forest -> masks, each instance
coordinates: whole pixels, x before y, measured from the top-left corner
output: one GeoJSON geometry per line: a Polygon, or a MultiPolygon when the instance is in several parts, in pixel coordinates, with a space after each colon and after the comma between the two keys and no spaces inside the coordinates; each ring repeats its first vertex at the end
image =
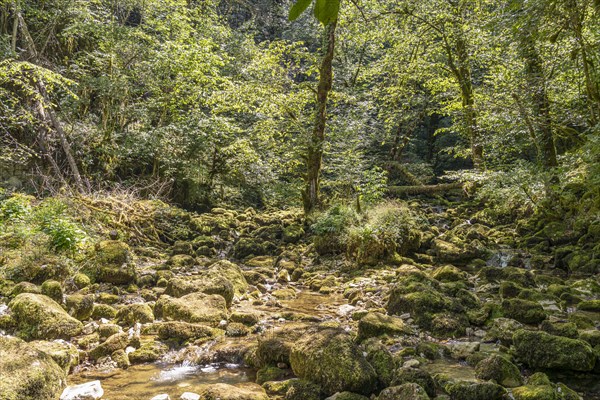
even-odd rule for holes
{"type": "Polygon", "coordinates": [[[0,0],[0,400],[600,400],[600,0],[0,0]]]}

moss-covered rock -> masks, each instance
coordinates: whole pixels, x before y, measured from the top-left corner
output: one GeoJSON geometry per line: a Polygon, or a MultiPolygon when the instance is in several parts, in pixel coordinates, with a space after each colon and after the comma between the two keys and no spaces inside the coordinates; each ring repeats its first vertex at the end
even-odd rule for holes
{"type": "Polygon", "coordinates": [[[241,259],[245,258],[249,256],[258,256],[266,254],[266,249],[264,244],[262,240],[254,238],[242,238],[233,246],[233,253],[236,258],[241,259]]]}
{"type": "Polygon", "coordinates": [[[465,280],[466,274],[462,271],[456,267],[451,265],[446,265],[438,268],[433,271],[431,277],[442,282],[459,282],[465,280]]]}
{"type": "Polygon", "coordinates": [[[578,310],[585,311],[593,312],[597,312],[600,313],[600,300],[586,300],[588,301],[583,301],[578,304],[577,306],[578,310]]]}
{"type": "Polygon", "coordinates": [[[10,292],[10,297],[15,297],[20,294],[22,293],[26,293],[41,294],[41,288],[38,286],[30,282],[20,282],[12,287],[11,294],[10,292]]]}
{"type": "Polygon", "coordinates": [[[593,347],[599,346],[600,344],[600,330],[592,329],[591,330],[587,330],[579,331],[578,335],[580,339],[588,343],[593,347]]]}
{"type": "Polygon", "coordinates": [[[0,336],[0,398],[6,400],[54,400],[58,398],[63,389],[66,379],[65,371],[53,360],[51,356],[39,350],[35,347],[19,339],[12,337],[0,336]]]}
{"type": "Polygon", "coordinates": [[[342,329],[323,327],[318,327],[310,330],[293,345],[290,357],[291,366],[295,374],[300,377],[314,382],[320,385],[326,394],[333,394],[340,391],[349,391],[364,394],[369,394],[375,389],[377,381],[376,372],[366,359],[358,347],[354,344],[350,335],[342,329]]]}
{"type": "Polygon", "coordinates": [[[73,278],[73,282],[75,286],[79,289],[82,289],[89,286],[91,283],[91,279],[85,274],[81,273],[77,273],[73,278]]]}
{"type": "Polygon", "coordinates": [[[581,400],[578,394],[563,384],[562,383],[556,384],[551,383],[547,376],[542,373],[536,373],[529,378],[526,386],[518,387],[512,390],[511,394],[513,399],[518,400],[581,400]]]}
{"type": "Polygon", "coordinates": [[[405,324],[403,320],[397,317],[387,315],[376,312],[369,312],[359,320],[358,327],[358,338],[361,340],[386,334],[393,336],[398,335],[409,334],[413,331],[405,324]]]}
{"type": "Polygon", "coordinates": [[[115,351],[119,350],[123,350],[127,347],[130,342],[129,335],[125,332],[120,332],[122,333],[117,333],[109,337],[102,343],[97,346],[88,353],[89,357],[93,360],[97,360],[103,357],[112,355],[115,351]]]}
{"type": "Polygon", "coordinates": [[[291,381],[287,390],[284,397],[284,400],[319,400],[322,398],[321,393],[321,388],[317,385],[309,381],[300,379],[291,381]]]}
{"type": "Polygon", "coordinates": [[[89,271],[97,282],[104,282],[119,285],[127,285],[135,282],[137,277],[135,266],[133,262],[129,246],[123,242],[115,240],[108,240],[99,242],[95,246],[94,266],[89,271]]]}
{"type": "Polygon", "coordinates": [[[47,354],[68,374],[71,370],[79,364],[79,352],[75,346],[67,342],[60,340],[51,342],[47,341],[33,341],[28,344],[34,347],[34,348],[47,354]]]}
{"type": "Polygon", "coordinates": [[[221,321],[227,319],[227,311],[225,299],[219,295],[209,295],[202,293],[192,293],[179,298],[173,298],[167,295],[161,296],[155,304],[155,316],[170,321],[182,321],[192,323],[208,323],[212,325],[217,325],[221,321]]]}
{"type": "Polygon", "coordinates": [[[221,260],[213,264],[208,267],[208,272],[216,275],[224,277],[232,283],[234,290],[235,295],[240,295],[244,294],[248,287],[248,285],[241,269],[238,265],[230,261],[226,260],[221,260]]]}
{"type": "Polygon", "coordinates": [[[60,282],[53,280],[46,280],[41,286],[41,293],[49,297],[53,300],[59,304],[63,302],[63,290],[60,282]]]}
{"type": "Polygon", "coordinates": [[[169,350],[168,346],[158,341],[154,341],[145,343],[139,348],[129,354],[129,360],[132,364],[147,363],[154,362],[158,360],[169,350]]]}
{"type": "Polygon", "coordinates": [[[379,384],[378,387],[383,388],[390,386],[394,375],[395,363],[394,358],[390,351],[383,345],[377,342],[375,338],[363,345],[366,351],[366,358],[369,364],[374,368],[377,375],[379,384]]]}
{"type": "Polygon", "coordinates": [[[381,392],[377,398],[377,400],[429,400],[430,397],[426,393],[425,389],[416,383],[406,383],[401,385],[389,387],[385,389],[381,392]]]}
{"type": "Polygon", "coordinates": [[[490,382],[484,382],[478,383],[462,381],[463,382],[451,383],[443,387],[453,400],[502,400],[507,391],[500,385],[490,382]]]}
{"type": "Polygon", "coordinates": [[[216,336],[217,332],[215,329],[204,325],[182,322],[174,321],[161,323],[158,329],[158,337],[163,340],[172,340],[181,343],[190,340],[208,338],[216,336]]]}
{"type": "Polygon", "coordinates": [[[230,323],[229,323],[225,329],[225,334],[230,337],[241,337],[246,336],[250,333],[250,329],[245,325],[241,323],[232,322],[230,323]]]}
{"type": "Polygon", "coordinates": [[[72,317],[57,303],[48,297],[40,294],[23,293],[14,298],[9,304],[14,319],[17,327],[19,336],[29,340],[34,339],[43,339],[47,340],[60,339],[68,339],[79,334],[83,326],[81,322],[72,317]]]}
{"type": "Polygon", "coordinates": [[[505,316],[526,324],[537,324],[543,321],[547,316],[543,308],[539,303],[527,300],[517,299],[505,299],[502,303],[502,311],[505,316]]]}
{"type": "Polygon", "coordinates": [[[519,370],[513,363],[500,355],[494,354],[484,359],[477,363],[476,372],[478,378],[484,380],[493,380],[502,386],[511,388],[519,386],[524,383],[519,370]]]}
{"type": "Polygon", "coordinates": [[[531,367],[538,368],[583,371],[591,371],[594,367],[596,360],[592,347],[587,343],[581,340],[567,338],[548,334],[544,332],[538,332],[523,330],[518,330],[514,335],[513,340],[515,348],[515,353],[517,358],[531,367]]]}
{"type": "Polygon", "coordinates": [[[368,400],[369,398],[365,396],[359,394],[348,392],[339,392],[325,399],[326,400],[368,400]]]}
{"type": "Polygon", "coordinates": [[[523,328],[523,324],[513,319],[505,318],[495,318],[492,322],[490,327],[485,337],[486,340],[493,341],[500,341],[504,345],[508,346],[508,345],[512,344],[513,334],[519,329],[523,328]]]}
{"type": "Polygon", "coordinates": [[[282,239],[285,243],[296,243],[301,240],[305,233],[305,232],[301,225],[297,224],[293,224],[283,228],[282,239]]]}
{"type": "Polygon", "coordinates": [[[222,276],[218,275],[205,273],[201,275],[195,275],[183,277],[175,277],[170,280],[169,281],[166,287],[165,294],[175,297],[181,297],[190,293],[201,292],[207,294],[216,294],[222,296],[226,301],[228,306],[231,305],[234,295],[234,291],[233,284],[229,280],[222,276]]]}
{"type": "Polygon", "coordinates": [[[123,306],[123,307],[118,310],[116,315],[117,323],[124,325],[133,325],[136,323],[149,323],[154,321],[154,315],[152,309],[148,304],[142,303],[136,303],[123,306]]]}
{"type": "Polygon", "coordinates": [[[568,337],[574,339],[578,337],[578,332],[576,323],[570,322],[551,322],[546,320],[541,323],[540,328],[543,331],[548,333],[552,335],[568,337]]]}
{"type": "Polygon", "coordinates": [[[257,371],[256,376],[256,383],[261,385],[266,382],[270,381],[274,381],[281,380],[287,375],[288,375],[288,371],[279,368],[274,366],[265,366],[257,371]]]}
{"type": "Polygon", "coordinates": [[[268,400],[268,397],[263,389],[258,385],[251,387],[250,386],[240,387],[222,383],[214,384],[208,386],[199,393],[201,400],[217,400],[215,399],[224,400],[268,400]]]}
{"type": "Polygon", "coordinates": [[[420,369],[407,367],[397,369],[394,373],[394,376],[391,385],[394,386],[399,386],[408,383],[416,383],[424,389],[428,396],[433,397],[435,396],[436,389],[435,388],[435,383],[433,379],[429,373],[425,371],[420,369]]]}
{"type": "Polygon", "coordinates": [[[131,364],[128,355],[124,350],[120,349],[118,350],[117,350],[111,354],[111,359],[114,361],[118,368],[125,369],[127,369],[131,364]]]}
{"type": "Polygon", "coordinates": [[[103,318],[108,319],[112,319],[116,317],[117,311],[115,308],[107,304],[94,304],[94,306],[91,317],[96,320],[103,318]]]}
{"type": "Polygon", "coordinates": [[[80,321],[84,321],[90,318],[93,312],[94,304],[94,296],[92,295],[73,294],[66,297],[66,307],[69,314],[80,321]]]}

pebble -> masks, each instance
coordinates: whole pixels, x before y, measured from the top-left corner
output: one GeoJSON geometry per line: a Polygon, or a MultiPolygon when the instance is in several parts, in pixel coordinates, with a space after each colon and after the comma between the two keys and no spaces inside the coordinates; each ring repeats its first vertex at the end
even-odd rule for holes
{"type": "Polygon", "coordinates": [[[415,359],[410,359],[412,360],[407,360],[407,361],[403,363],[403,367],[410,368],[416,368],[420,366],[420,362],[419,361],[415,359]]]}
{"type": "Polygon", "coordinates": [[[101,399],[105,391],[102,389],[100,381],[97,380],[78,385],[66,387],[60,396],[60,400],[96,400],[101,399]]]}
{"type": "Polygon", "coordinates": [[[195,393],[190,392],[186,392],[181,395],[180,400],[198,400],[200,399],[200,395],[195,393]]]}
{"type": "Polygon", "coordinates": [[[170,396],[167,394],[160,394],[151,398],[150,400],[170,400],[170,396]]]}

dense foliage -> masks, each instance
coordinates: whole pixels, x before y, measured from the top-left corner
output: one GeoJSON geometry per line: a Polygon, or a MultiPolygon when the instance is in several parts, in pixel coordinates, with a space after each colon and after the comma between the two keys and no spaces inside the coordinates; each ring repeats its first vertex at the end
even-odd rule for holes
{"type": "MultiPolygon", "coordinates": [[[[82,190],[121,186],[137,188],[142,196],[165,196],[184,206],[199,209],[221,205],[283,206],[299,204],[313,137],[322,48],[327,43],[322,26],[337,24],[332,88],[327,101],[325,138],[316,151],[323,151],[319,188],[324,202],[374,203],[385,195],[387,185],[419,185],[459,178],[485,187],[479,194],[510,210],[530,213],[549,202],[569,203],[559,195],[580,186],[585,195],[573,194],[583,208],[597,208],[597,163],[600,110],[600,8],[593,0],[419,1],[274,1],[254,0],[244,5],[230,0],[172,1],[102,0],[93,2],[4,0],[0,4],[0,114],[2,178],[7,186],[52,190],[70,183],[82,190]],[[453,173],[475,166],[477,173],[453,173]]],[[[545,208],[559,215],[556,203],[545,208]]]]}

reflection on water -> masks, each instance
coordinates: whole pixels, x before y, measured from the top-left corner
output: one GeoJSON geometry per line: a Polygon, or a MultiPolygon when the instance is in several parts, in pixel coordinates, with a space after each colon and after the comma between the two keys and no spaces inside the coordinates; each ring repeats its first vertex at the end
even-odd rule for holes
{"type": "Polygon", "coordinates": [[[119,370],[104,374],[96,372],[74,375],[69,377],[69,384],[79,384],[95,379],[100,379],[105,393],[102,400],[142,400],[149,399],[158,394],[165,393],[176,399],[185,392],[201,392],[203,387],[208,384],[223,383],[239,386],[253,385],[255,377],[253,371],[235,364],[221,364],[195,365],[188,361],[173,365],[159,364],[149,364],[133,366],[126,370],[119,370]]]}

